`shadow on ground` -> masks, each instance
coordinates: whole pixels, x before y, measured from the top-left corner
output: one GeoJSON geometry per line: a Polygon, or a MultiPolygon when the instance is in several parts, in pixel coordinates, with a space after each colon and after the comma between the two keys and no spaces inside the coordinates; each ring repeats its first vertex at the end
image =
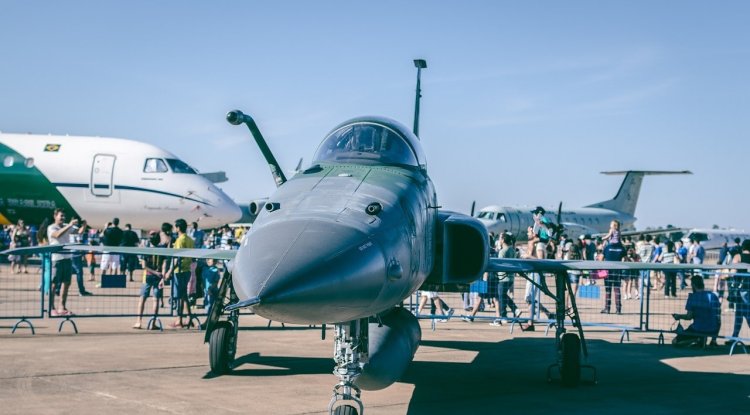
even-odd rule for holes
{"type": "MultiPolygon", "coordinates": [[[[475,412],[500,413],[624,413],[716,413],[729,411],[743,414],[750,404],[750,376],[711,372],[710,365],[718,359],[730,359],[738,365],[748,365],[747,356],[728,357],[726,348],[708,349],[677,349],[668,345],[615,343],[599,340],[589,341],[590,362],[598,369],[598,384],[584,383],[576,388],[563,388],[557,382],[547,383],[547,367],[555,358],[553,338],[518,338],[498,342],[453,341],[447,340],[423,341],[418,361],[412,362],[401,381],[416,386],[407,408],[410,414],[449,414],[475,412]],[[445,362],[444,353],[457,350],[474,353],[470,362],[445,362]],[[675,366],[699,367],[702,371],[678,370],[675,366]],[[687,365],[682,358],[690,360],[687,365]]],[[[330,373],[333,367],[333,359],[266,356],[252,353],[238,358],[232,376],[282,376],[330,373]],[[266,366],[258,368],[242,368],[248,364],[266,366]]],[[[369,393],[387,393],[387,389],[382,392],[363,392],[363,398],[366,404],[369,393]]],[[[336,379],[331,375],[331,387],[336,379]]],[[[584,371],[584,378],[592,378],[584,371]]]]}

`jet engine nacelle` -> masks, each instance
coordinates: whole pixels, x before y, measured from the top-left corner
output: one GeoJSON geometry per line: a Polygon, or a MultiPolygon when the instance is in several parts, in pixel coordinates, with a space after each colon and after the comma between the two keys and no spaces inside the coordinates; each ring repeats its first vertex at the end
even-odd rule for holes
{"type": "Polygon", "coordinates": [[[399,380],[412,360],[415,354],[421,339],[421,329],[417,318],[403,307],[397,307],[380,316],[381,326],[377,321],[369,323],[369,361],[364,367],[361,376],[357,378],[356,384],[364,390],[379,390],[385,388],[399,380]]]}
{"type": "Polygon", "coordinates": [[[482,276],[487,265],[489,257],[489,238],[486,228],[479,220],[463,214],[450,212],[439,212],[436,236],[436,249],[433,269],[426,281],[427,284],[444,284],[467,283],[473,282],[482,276]]]}

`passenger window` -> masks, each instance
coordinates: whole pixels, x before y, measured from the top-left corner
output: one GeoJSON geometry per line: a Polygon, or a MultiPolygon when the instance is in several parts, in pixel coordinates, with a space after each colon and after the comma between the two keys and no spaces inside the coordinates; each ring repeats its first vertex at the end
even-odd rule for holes
{"type": "Polygon", "coordinates": [[[32,168],[34,165],[34,158],[27,158],[25,161],[25,166],[28,168],[32,168]]]}
{"type": "Polygon", "coordinates": [[[499,213],[498,219],[502,222],[504,223],[508,221],[507,220],[505,214],[501,213],[499,213]]]}
{"type": "Polygon", "coordinates": [[[168,171],[167,165],[162,159],[156,158],[148,158],[145,162],[143,172],[146,173],[163,173],[168,171]]]}
{"type": "Polygon", "coordinates": [[[12,167],[14,163],[14,159],[13,156],[9,156],[6,156],[3,161],[3,166],[6,167],[12,167]]]}

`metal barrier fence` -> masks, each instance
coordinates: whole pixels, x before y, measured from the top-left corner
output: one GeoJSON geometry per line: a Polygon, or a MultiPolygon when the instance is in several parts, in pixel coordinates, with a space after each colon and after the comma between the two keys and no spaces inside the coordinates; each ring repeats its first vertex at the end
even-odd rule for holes
{"type": "MultiPolygon", "coordinates": [[[[73,315],[56,315],[51,311],[60,308],[62,292],[52,293],[52,265],[48,254],[43,254],[40,266],[29,266],[29,274],[13,274],[4,265],[0,272],[0,319],[15,319],[19,321],[13,328],[14,333],[21,322],[26,323],[34,334],[33,324],[28,320],[47,317],[60,319],[59,332],[67,322],[78,332],[75,320],[80,318],[105,317],[137,317],[144,279],[143,270],[134,270],[132,282],[127,274],[109,275],[101,275],[101,271],[97,268],[92,271],[81,258],[74,258],[72,276],[65,306],[73,315]]],[[[177,317],[175,297],[172,284],[165,284],[156,314],[154,314],[154,295],[150,291],[143,312],[144,328],[153,326],[163,329],[161,317],[177,317]]],[[[190,297],[194,300],[192,308],[193,319],[189,319],[185,313],[184,323],[200,328],[205,320],[208,311],[204,306],[204,294],[196,275],[197,291],[190,297]]]]}
{"type": "MultiPolygon", "coordinates": [[[[659,333],[661,338],[666,334],[676,334],[678,323],[672,314],[685,314],[688,296],[692,291],[690,284],[691,272],[684,275],[685,285],[681,284],[681,274],[672,275],[650,271],[644,272],[621,275],[615,278],[597,279],[593,273],[582,275],[577,289],[576,302],[583,326],[608,328],[622,331],[621,342],[629,337],[629,331],[652,332],[659,333]],[[674,278],[676,284],[674,292],[668,291],[669,297],[665,293],[665,285],[674,278]]],[[[555,303],[536,289],[526,280],[517,276],[507,294],[518,309],[515,315],[509,306],[504,313],[498,310],[498,304],[493,295],[472,292],[460,293],[443,293],[419,292],[412,296],[410,304],[418,318],[432,319],[432,326],[435,330],[442,322],[458,319],[471,323],[483,322],[498,326],[507,326],[512,333],[519,325],[534,325],[536,330],[548,330],[555,325],[554,315],[555,303]],[[480,304],[478,311],[473,315],[474,304],[480,304]],[[424,308],[419,309],[420,301],[424,302],[424,308]],[[439,306],[442,300],[448,308],[439,306]],[[435,301],[434,296],[438,297],[441,301],[435,301]]],[[[750,345],[750,321],[741,319],[743,311],[736,312],[734,304],[728,303],[725,292],[719,312],[721,320],[718,336],[750,345]],[[735,334],[735,322],[738,328],[735,334]]],[[[706,291],[712,291],[717,273],[703,272],[706,291]]],[[[496,292],[496,284],[475,284],[471,287],[479,287],[481,291],[496,292]]],[[[551,291],[555,293],[555,278],[549,276],[545,279],[551,291]]],[[[681,320],[680,327],[687,328],[693,321],[681,320]]]]}
{"type": "Polygon", "coordinates": [[[0,278],[0,319],[12,319],[17,321],[12,328],[13,334],[20,327],[24,325],[28,326],[33,333],[35,332],[33,324],[29,319],[38,319],[44,317],[44,292],[41,282],[44,277],[41,273],[41,269],[34,266],[27,267],[29,273],[12,273],[8,265],[7,270],[0,278]]]}
{"type": "MultiPolygon", "coordinates": [[[[596,279],[594,273],[583,273],[577,291],[576,300],[583,327],[599,327],[622,330],[621,340],[625,339],[630,331],[668,333],[674,331],[677,325],[673,313],[684,314],[690,287],[681,285],[681,277],[645,271],[622,275],[618,279],[596,279]],[[676,281],[675,293],[664,291],[663,283],[676,281]],[[605,299],[610,296],[609,306],[605,299]]],[[[443,320],[462,318],[466,320],[508,326],[512,332],[519,326],[526,329],[532,324],[547,331],[554,326],[554,302],[522,278],[517,276],[508,292],[510,299],[516,306],[516,315],[511,308],[506,310],[506,317],[485,299],[474,293],[435,293],[452,311],[431,311],[431,297],[421,298],[419,292],[412,296],[411,305],[418,317],[432,319],[433,329],[443,320]],[[479,300],[483,306],[472,316],[471,309],[479,300]],[[425,301],[424,309],[418,311],[420,300],[425,301]]],[[[76,267],[70,286],[66,305],[75,315],[56,317],[61,319],[58,331],[69,321],[76,332],[75,319],[93,317],[136,317],[143,281],[143,270],[136,270],[132,282],[125,275],[103,278],[99,270],[92,281],[89,267],[76,267]],[[75,271],[84,273],[80,279],[75,271]]],[[[50,311],[54,309],[50,301],[51,277],[49,256],[44,255],[40,269],[30,266],[31,274],[11,274],[9,269],[0,270],[0,319],[17,319],[13,332],[23,323],[29,325],[33,333],[34,329],[29,319],[52,317],[50,311]]],[[[737,313],[724,297],[720,312],[721,320],[720,337],[739,338],[750,344],[750,329],[745,321],[741,321],[737,335],[733,337],[737,313]]],[[[171,307],[172,299],[171,286],[166,285],[156,317],[176,317],[175,310],[171,307]]],[[[208,311],[203,307],[203,292],[199,290],[195,296],[194,325],[199,328],[208,311]]],[[[153,296],[146,301],[143,315],[144,323],[153,317],[153,296]]],[[[706,290],[713,290],[716,273],[704,272],[706,290]]],[[[497,293],[497,285],[489,282],[482,290],[497,293]]],[[[549,290],[555,291],[555,278],[546,277],[549,290]]],[[[55,305],[59,303],[59,295],[54,295],[55,305]]],[[[683,320],[682,325],[686,328],[690,323],[683,320]]],[[[154,321],[161,329],[161,321],[154,321]]],[[[689,274],[684,278],[689,285],[689,274]]]]}

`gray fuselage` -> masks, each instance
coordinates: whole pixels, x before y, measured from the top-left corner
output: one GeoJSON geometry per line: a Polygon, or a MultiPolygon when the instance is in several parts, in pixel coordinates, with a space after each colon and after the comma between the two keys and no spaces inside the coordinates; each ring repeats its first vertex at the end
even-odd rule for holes
{"type": "Polygon", "coordinates": [[[437,211],[434,188],[423,166],[384,165],[370,161],[363,163],[318,163],[288,180],[272,195],[245,238],[236,257],[233,273],[234,286],[241,300],[257,297],[260,302],[253,309],[259,315],[275,321],[306,324],[343,322],[371,316],[393,307],[414,292],[424,281],[433,267],[437,211]]]}

